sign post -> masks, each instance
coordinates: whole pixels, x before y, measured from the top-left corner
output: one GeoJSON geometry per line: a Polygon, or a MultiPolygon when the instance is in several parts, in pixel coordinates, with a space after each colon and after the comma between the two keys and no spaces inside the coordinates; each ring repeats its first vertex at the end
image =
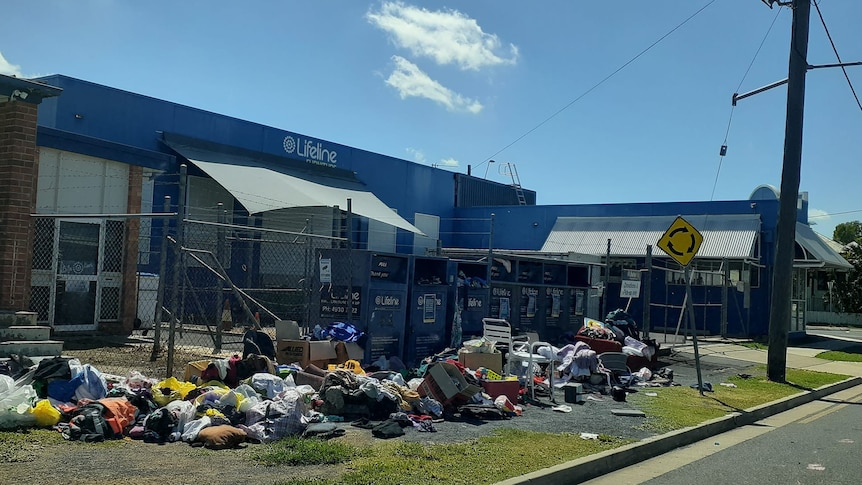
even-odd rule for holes
{"type": "Polygon", "coordinates": [[[684,267],[686,299],[686,304],[692,335],[699,392],[702,396],[704,392],[699,356],[699,351],[696,333],[695,317],[691,294],[691,272],[689,264],[699,250],[704,238],[697,229],[679,215],[661,237],[657,245],[674,260],[684,267]]]}
{"type": "Polygon", "coordinates": [[[641,280],[640,271],[634,270],[623,270],[623,277],[621,281],[620,298],[626,298],[628,299],[625,310],[627,312],[629,311],[629,307],[633,298],[639,298],[640,296],[641,280]]]}

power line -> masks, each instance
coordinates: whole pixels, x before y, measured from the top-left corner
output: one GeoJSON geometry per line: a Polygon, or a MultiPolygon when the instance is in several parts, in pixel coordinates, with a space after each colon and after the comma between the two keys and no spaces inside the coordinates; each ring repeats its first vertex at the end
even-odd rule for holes
{"type": "MultiPolygon", "coordinates": [[[[843,62],[841,59],[831,35],[820,10],[818,2],[814,1],[814,5],[833,50],[839,63],[843,62]]],[[[856,102],[858,107],[862,110],[862,104],[848,75],[845,66],[841,66],[841,68],[856,102]]]]}
{"type": "Polygon", "coordinates": [[[486,158],[484,162],[480,163],[477,167],[487,162],[517,143],[557,116],[596,89],[639,58],[687,23],[716,1],[711,0],[680,23],[637,54],[573,100],[552,114],[532,128],[490,156],[486,158]]]}
{"type": "Polygon", "coordinates": [[[860,210],[853,210],[838,212],[822,214],[813,215],[809,215],[808,219],[820,218],[834,216],[839,215],[843,215],[855,213],[862,213],[862,209],[858,209],[860,210]]]}
{"type": "MultiPolygon", "coordinates": [[[[771,23],[752,58],[735,91],[733,92],[738,93],[743,83],[750,71],[777,20],[777,18],[783,9],[780,5],[771,23]]],[[[713,200],[719,177],[723,159],[726,153],[727,145],[727,141],[735,108],[735,103],[732,103],[731,109],[725,134],[720,151],[719,161],[710,199],[713,200]]]]}

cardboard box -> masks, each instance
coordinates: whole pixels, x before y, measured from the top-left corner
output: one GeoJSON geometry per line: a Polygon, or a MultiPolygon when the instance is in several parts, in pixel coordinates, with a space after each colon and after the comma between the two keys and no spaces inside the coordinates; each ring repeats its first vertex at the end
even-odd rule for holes
{"type": "Polygon", "coordinates": [[[334,344],[336,356],[336,362],[334,363],[340,364],[350,360],[355,360],[361,363],[363,362],[365,353],[362,347],[355,343],[347,343],[339,341],[334,344]]]}
{"type": "Polygon", "coordinates": [[[289,364],[298,363],[303,368],[311,364],[324,369],[331,363],[335,363],[336,357],[335,347],[332,341],[326,340],[320,341],[298,340],[280,340],[277,342],[276,355],[276,361],[280,364],[289,364]]]}
{"type": "Polygon", "coordinates": [[[493,399],[501,395],[505,395],[512,404],[518,404],[519,400],[520,382],[516,379],[512,380],[486,380],[480,381],[485,392],[493,399]]]}
{"type": "Polygon", "coordinates": [[[428,367],[423,383],[419,387],[418,391],[421,397],[431,397],[445,405],[450,405],[468,401],[472,396],[481,391],[480,387],[469,384],[461,373],[457,366],[449,363],[439,362],[428,367]]]}
{"type": "Polygon", "coordinates": [[[210,360],[202,360],[198,361],[193,361],[188,363],[185,370],[184,381],[189,382],[194,382],[193,379],[196,381],[202,374],[203,371],[208,367],[211,362],[210,360]]]}
{"type": "Polygon", "coordinates": [[[458,358],[459,362],[471,370],[476,370],[481,367],[484,367],[502,375],[502,353],[498,352],[494,353],[475,353],[459,351],[458,358]]]}

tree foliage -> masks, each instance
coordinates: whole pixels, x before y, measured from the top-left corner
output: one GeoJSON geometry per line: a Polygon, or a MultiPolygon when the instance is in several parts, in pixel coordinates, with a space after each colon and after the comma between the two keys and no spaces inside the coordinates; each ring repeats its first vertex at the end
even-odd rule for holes
{"type": "Polygon", "coordinates": [[[845,245],[855,241],[858,242],[862,239],[862,222],[858,221],[852,221],[848,222],[842,223],[836,226],[833,233],[833,240],[841,244],[845,245]]]}
{"type": "Polygon", "coordinates": [[[846,245],[842,255],[853,267],[846,273],[844,278],[838,278],[834,287],[834,292],[837,297],[841,311],[848,313],[862,313],[862,246],[858,241],[853,241],[846,245]]]}

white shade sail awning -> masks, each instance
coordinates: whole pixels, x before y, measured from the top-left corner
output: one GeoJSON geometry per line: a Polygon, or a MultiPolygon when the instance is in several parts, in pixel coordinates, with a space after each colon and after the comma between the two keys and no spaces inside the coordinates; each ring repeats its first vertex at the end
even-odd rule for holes
{"type": "MultiPolygon", "coordinates": [[[[558,217],[542,248],[541,252],[570,252],[597,255],[605,255],[608,249],[608,240],[611,240],[610,251],[612,256],[645,256],[647,244],[654,247],[653,255],[661,257],[664,253],[655,247],[662,235],[675,220],[677,216],[636,216],[632,217],[558,217]]],[[[697,257],[704,258],[757,259],[756,244],[760,228],[760,217],[755,214],[735,215],[682,215],[703,235],[704,240],[697,257]]]]}
{"type": "Polygon", "coordinates": [[[329,185],[325,177],[314,176],[315,181],[277,171],[232,154],[228,155],[169,143],[171,147],[225,188],[251,215],[279,209],[298,207],[336,207],[346,210],[350,198],[352,213],[388,224],[420,235],[424,233],[401,217],[356,180],[348,181],[334,178],[329,185]]]}

